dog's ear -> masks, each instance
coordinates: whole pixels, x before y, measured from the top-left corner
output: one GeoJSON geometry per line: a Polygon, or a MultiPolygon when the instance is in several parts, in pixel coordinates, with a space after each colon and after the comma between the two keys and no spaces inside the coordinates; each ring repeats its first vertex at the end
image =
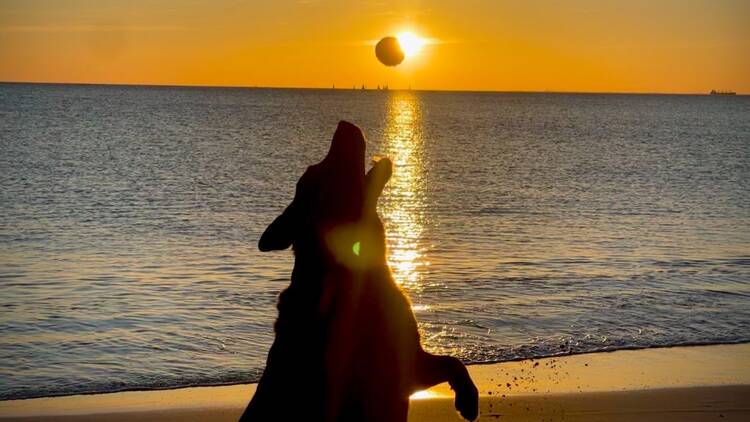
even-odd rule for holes
{"type": "Polygon", "coordinates": [[[373,167],[369,170],[365,177],[366,199],[366,207],[373,208],[375,207],[378,199],[392,174],[392,163],[390,159],[386,158],[383,158],[374,163],[373,167]]]}
{"type": "Polygon", "coordinates": [[[286,208],[284,212],[280,215],[266,228],[259,241],[258,246],[261,252],[265,252],[277,250],[283,250],[288,248],[292,245],[293,239],[295,215],[295,204],[294,202],[286,208]]]}

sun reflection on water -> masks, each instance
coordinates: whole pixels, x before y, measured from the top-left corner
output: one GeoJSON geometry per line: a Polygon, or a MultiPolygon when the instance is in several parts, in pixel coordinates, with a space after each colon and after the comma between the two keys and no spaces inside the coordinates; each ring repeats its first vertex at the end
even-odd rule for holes
{"type": "Polygon", "coordinates": [[[389,182],[380,204],[380,212],[385,224],[389,250],[388,261],[397,283],[412,291],[420,290],[425,266],[429,265],[425,258],[422,240],[424,228],[424,214],[425,202],[423,186],[424,182],[424,154],[420,103],[419,99],[414,93],[406,91],[398,91],[390,93],[382,152],[394,162],[393,176],[389,182]]]}

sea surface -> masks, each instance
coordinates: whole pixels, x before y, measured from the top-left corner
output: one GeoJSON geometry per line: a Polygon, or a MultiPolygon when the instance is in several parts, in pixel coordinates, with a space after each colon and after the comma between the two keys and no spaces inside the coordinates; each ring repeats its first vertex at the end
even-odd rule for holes
{"type": "Polygon", "coordinates": [[[293,259],[291,251],[260,253],[256,246],[260,234],[292,199],[297,178],[325,155],[338,119],[347,119],[361,126],[368,137],[368,157],[387,154],[396,163],[395,173],[379,205],[388,232],[389,258],[395,277],[412,299],[426,348],[474,363],[621,349],[750,341],[750,97],[646,95],[615,95],[146,87],[1,84],[0,89],[0,399],[257,381],[271,341],[277,294],[288,285],[293,259]]]}

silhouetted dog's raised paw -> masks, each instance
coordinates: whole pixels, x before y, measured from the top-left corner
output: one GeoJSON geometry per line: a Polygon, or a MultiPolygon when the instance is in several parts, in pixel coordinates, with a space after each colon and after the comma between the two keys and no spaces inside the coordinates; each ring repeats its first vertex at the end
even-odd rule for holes
{"type": "Polygon", "coordinates": [[[474,384],[468,379],[468,383],[464,383],[459,387],[455,388],[455,407],[462,417],[470,421],[475,421],[478,417],[479,410],[478,395],[478,391],[474,384]]]}

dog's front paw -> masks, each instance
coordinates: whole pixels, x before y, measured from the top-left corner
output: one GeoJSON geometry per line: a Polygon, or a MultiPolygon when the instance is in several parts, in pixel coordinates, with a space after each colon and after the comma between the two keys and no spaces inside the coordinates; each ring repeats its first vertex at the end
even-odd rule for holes
{"type": "Polygon", "coordinates": [[[471,380],[468,380],[468,383],[464,383],[459,387],[455,388],[455,407],[462,417],[470,421],[474,421],[478,418],[479,410],[479,405],[478,390],[471,380]]]}

